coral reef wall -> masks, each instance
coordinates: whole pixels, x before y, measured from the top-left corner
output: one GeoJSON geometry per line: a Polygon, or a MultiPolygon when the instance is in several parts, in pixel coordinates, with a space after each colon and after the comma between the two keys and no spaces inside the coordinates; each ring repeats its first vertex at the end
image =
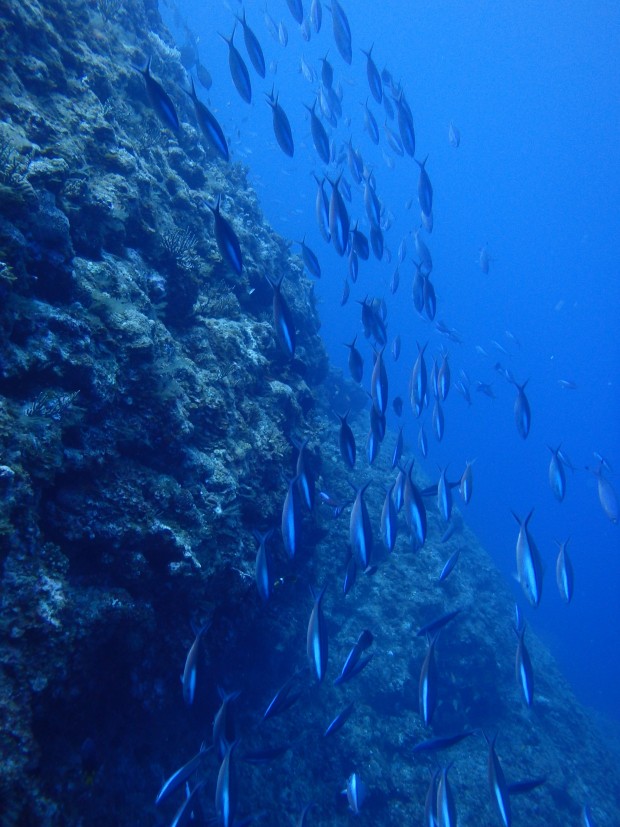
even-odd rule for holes
{"type": "MultiPolygon", "coordinates": [[[[497,747],[511,780],[545,774],[546,787],[518,799],[519,823],[576,824],[581,803],[592,800],[603,824],[612,824],[620,793],[617,771],[605,772],[603,749],[541,644],[529,637],[537,678],[537,705],[523,709],[514,680],[510,598],[487,556],[463,525],[451,543],[412,554],[403,536],[394,556],[344,598],[339,580],[346,560],[348,515],[334,518],[328,508],[304,518],[300,559],[287,563],[279,536],[274,537],[277,587],[268,606],[261,605],[253,580],[256,546],[250,530],[277,526],[296,457],[291,440],[309,436],[308,463],[327,489],[349,499],[349,481],[339,458],[334,411],[354,405],[354,430],[361,445],[363,395],[331,373],[321,341],[311,285],[286,243],[266,226],[242,166],[219,162],[200,139],[179,58],[159,18],[156,2],[2,1],[0,123],[0,547],[2,606],[0,622],[0,811],[5,825],[160,825],[164,818],[153,802],[162,780],[209,740],[218,687],[243,690],[237,703],[238,729],[245,749],[290,746],[278,763],[239,763],[241,814],[268,813],[266,824],[290,824],[312,798],[318,823],[341,823],[349,817],[339,793],[352,770],[360,771],[370,789],[367,806],[374,824],[421,820],[430,759],[413,758],[412,745],[425,735],[417,710],[417,681],[426,646],[414,631],[430,618],[457,605],[464,611],[437,646],[442,685],[437,718],[444,733],[469,726],[501,731],[497,747]],[[364,626],[374,631],[377,656],[352,687],[314,686],[304,671],[302,697],[285,717],[258,726],[263,710],[278,686],[305,664],[305,629],[312,605],[307,584],[328,584],[325,607],[331,644],[330,679],[364,626]],[[161,125],[148,101],[140,71],[147,57],[173,94],[182,124],[177,136],[161,125]],[[272,290],[264,276],[281,277],[299,336],[294,360],[279,348],[272,321],[272,290]],[[206,621],[200,699],[190,710],[184,706],[179,678],[196,626],[206,621]],[[240,242],[245,266],[238,277],[218,252],[210,207],[217,197],[240,242]],[[356,700],[356,712],[339,741],[321,738],[326,724],[348,700],[356,700]],[[440,589],[436,582],[442,559],[461,545],[467,563],[440,589]]],[[[472,739],[455,753],[452,779],[464,818],[492,818],[482,739],[472,739]]],[[[217,761],[209,756],[204,768],[206,816],[212,815],[217,761]]],[[[368,510],[377,525],[384,493],[378,482],[367,491],[368,510]]],[[[441,537],[440,517],[432,513],[429,536],[441,537]]]]}

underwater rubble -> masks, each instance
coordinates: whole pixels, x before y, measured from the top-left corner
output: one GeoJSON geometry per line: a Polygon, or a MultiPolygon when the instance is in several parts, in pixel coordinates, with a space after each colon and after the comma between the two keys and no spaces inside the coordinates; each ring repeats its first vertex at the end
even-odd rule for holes
{"type": "MultiPolygon", "coordinates": [[[[545,776],[544,786],[513,801],[514,824],[577,825],[583,803],[590,802],[600,825],[617,823],[620,782],[617,765],[542,644],[528,631],[528,646],[536,673],[536,699],[531,710],[523,704],[514,676],[515,639],[510,591],[464,522],[444,545],[440,516],[429,508],[429,542],[414,553],[402,533],[392,555],[379,551],[378,523],[385,491],[376,469],[365,497],[375,531],[377,574],[359,577],[346,597],[342,585],[347,559],[348,509],[338,516],[321,504],[302,518],[300,554],[288,561],[278,532],[274,533],[274,593],[264,606],[254,585],[255,530],[277,527],[296,456],[293,440],[308,437],[307,459],[322,488],[349,503],[352,481],[365,482],[361,457],[354,477],[344,469],[338,450],[336,411],[350,410],[357,446],[364,445],[365,395],[331,368],[319,336],[319,318],[300,258],[267,226],[240,164],[223,165],[200,139],[190,101],[177,94],[182,130],[175,136],[156,120],[137,67],[150,55],[156,74],[181,89],[185,72],[153,1],[26,0],[6,5],[0,38],[6,74],[0,89],[0,543],[2,611],[0,618],[0,809],[3,825],[155,825],[171,822],[175,807],[153,804],[162,781],[210,741],[219,687],[242,692],[234,704],[238,747],[239,813],[273,825],[291,825],[312,800],[308,824],[341,824],[353,817],[340,793],[351,773],[359,772],[369,790],[361,818],[380,826],[422,821],[424,800],[435,760],[412,749],[430,734],[418,714],[418,675],[427,647],[417,628],[452,608],[462,610],[435,645],[440,690],[433,731],[445,734],[472,728],[497,737],[497,751],[509,781],[545,776]],[[327,587],[323,605],[330,643],[327,680],[316,686],[305,669],[306,625],[313,605],[308,586],[327,587]],[[272,290],[264,276],[281,277],[298,335],[294,359],[279,348],[272,321],[272,290]],[[210,207],[219,195],[244,252],[243,273],[233,273],[217,250],[210,207]],[[200,697],[189,710],[184,704],[179,676],[196,627],[210,621],[200,661],[200,697]],[[340,665],[363,628],[373,631],[373,660],[351,684],[333,686],[340,665]],[[301,696],[284,714],[262,722],[263,711],[278,688],[295,673],[301,696]],[[324,738],[329,721],[351,701],[355,709],[340,733],[324,738]],[[444,561],[460,548],[460,566],[442,584],[437,583],[444,561]],[[282,746],[279,757],[244,761],[243,754],[282,746]]],[[[495,819],[486,779],[487,745],[480,733],[451,749],[451,780],[462,824],[495,819]]],[[[218,758],[210,753],[202,767],[204,815],[212,816],[218,758]]],[[[391,451],[395,435],[388,435],[382,459],[391,451]]]]}

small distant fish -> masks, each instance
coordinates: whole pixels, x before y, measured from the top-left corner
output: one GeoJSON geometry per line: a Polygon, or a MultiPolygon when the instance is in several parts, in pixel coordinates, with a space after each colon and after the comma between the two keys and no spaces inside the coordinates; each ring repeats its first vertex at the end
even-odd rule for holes
{"type": "Polygon", "coordinates": [[[171,793],[186,782],[198,769],[212,748],[207,746],[205,742],[203,742],[198,753],[194,756],[185,764],[173,773],[163,784],[156,798],[155,803],[156,807],[169,797],[171,793]]]}
{"type": "Polygon", "coordinates": [[[339,442],[340,452],[344,462],[350,469],[354,469],[356,458],[356,447],[354,435],[347,421],[349,411],[342,416],[337,414],[341,424],[339,435],[339,442]]]}
{"type": "Polygon", "coordinates": [[[315,71],[313,67],[308,64],[303,54],[300,60],[300,69],[304,77],[308,83],[312,84],[316,83],[317,76],[315,71]]]}
{"type": "Polygon", "coordinates": [[[276,139],[280,147],[285,154],[290,157],[294,157],[294,143],[290,123],[285,111],[279,103],[277,94],[274,98],[273,91],[266,95],[268,104],[272,110],[272,114],[273,128],[276,139]]]}
{"type": "Polygon", "coordinates": [[[436,618],[424,626],[421,627],[415,635],[419,637],[428,637],[433,635],[441,629],[460,614],[461,609],[457,609],[449,612],[436,618]]]}
{"type": "Polygon", "coordinates": [[[194,642],[188,652],[182,677],[183,698],[187,706],[192,706],[196,696],[196,691],[200,666],[201,645],[203,636],[207,632],[211,625],[211,621],[209,621],[196,631],[194,642]]]}
{"type": "Polygon", "coordinates": [[[373,144],[378,145],[379,143],[379,132],[377,123],[375,118],[368,106],[368,98],[365,103],[361,104],[364,109],[364,126],[373,144]]]}
{"type": "Polygon", "coordinates": [[[288,31],[283,21],[278,24],[278,41],[282,47],[286,47],[288,43],[288,31]]]}
{"type": "Polygon", "coordinates": [[[212,79],[211,75],[206,67],[199,61],[197,61],[196,66],[196,72],[198,79],[200,83],[207,91],[211,89],[212,83],[212,79]]]}
{"type": "Polygon", "coordinates": [[[534,679],[533,670],[529,654],[525,646],[524,638],[525,632],[525,624],[523,624],[520,630],[515,630],[518,638],[518,642],[515,660],[515,671],[517,682],[521,690],[521,692],[527,706],[531,707],[533,703],[534,691],[534,679]]]}
{"type": "Polygon", "coordinates": [[[367,59],[367,65],[366,67],[368,83],[372,94],[379,105],[382,101],[383,95],[383,90],[381,76],[372,57],[374,45],[367,51],[361,50],[367,59]]]}
{"type": "Polygon", "coordinates": [[[364,365],[362,354],[356,346],[357,334],[351,343],[345,343],[345,345],[349,350],[348,366],[352,379],[359,384],[362,382],[364,365]]]}
{"type": "Polygon", "coordinates": [[[574,587],[574,576],[572,564],[567,550],[569,539],[562,543],[556,541],[559,549],[556,562],[556,578],[558,589],[563,600],[567,604],[571,603],[574,587]]]}
{"type": "Polygon", "coordinates": [[[279,689],[268,705],[263,715],[263,720],[267,720],[280,714],[292,707],[295,702],[301,697],[300,691],[292,692],[293,686],[299,674],[294,673],[279,689]]]}
{"type": "Polygon", "coordinates": [[[358,635],[358,639],[350,651],[343,666],[340,675],[334,680],[334,685],[338,685],[342,683],[347,682],[353,677],[361,672],[370,661],[372,656],[362,659],[361,655],[374,642],[374,637],[370,631],[366,629],[358,635]]]}
{"type": "Polygon", "coordinates": [[[346,277],[343,286],[343,290],[340,303],[342,307],[347,303],[350,295],[350,286],[348,280],[346,277]]]}
{"type": "Polygon", "coordinates": [[[299,243],[301,247],[303,261],[309,273],[317,279],[321,277],[321,267],[318,258],[312,249],[305,244],[305,235],[299,243]]]}
{"type": "Polygon", "coordinates": [[[398,396],[393,399],[392,405],[394,412],[398,417],[402,416],[403,408],[403,402],[402,397],[398,396]]]}
{"type": "Polygon", "coordinates": [[[484,245],[479,249],[478,262],[479,266],[483,274],[487,275],[489,272],[489,270],[491,259],[489,255],[488,246],[484,245]]]}
{"type": "Polygon", "coordinates": [[[354,703],[351,702],[331,721],[324,733],[324,737],[328,737],[341,729],[354,711],[354,703]]]}
{"type": "Polygon", "coordinates": [[[397,334],[392,343],[391,350],[394,361],[398,361],[400,355],[401,349],[401,338],[399,334],[397,334]]]}
{"type": "Polygon", "coordinates": [[[452,554],[445,564],[440,574],[439,578],[439,582],[445,581],[450,574],[454,569],[458,561],[460,554],[461,550],[460,547],[457,551],[452,554]]]}
{"type": "Polygon", "coordinates": [[[560,502],[564,499],[566,488],[566,477],[560,451],[561,445],[556,450],[548,446],[551,456],[548,473],[549,483],[552,491],[557,500],[560,502]]]}
{"type": "Polygon", "coordinates": [[[414,754],[424,752],[434,752],[449,748],[459,743],[472,735],[476,734],[477,730],[468,730],[449,736],[440,736],[425,740],[420,742],[414,746],[412,751],[414,754]]]}
{"type": "Polygon", "coordinates": [[[311,132],[314,145],[319,156],[325,165],[330,163],[330,152],[329,139],[325,129],[315,112],[316,104],[316,99],[310,107],[304,104],[310,115],[311,125],[311,132]]]}
{"type": "Polygon", "coordinates": [[[513,383],[517,390],[517,396],[514,403],[514,414],[515,422],[519,435],[525,440],[529,434],[531,423],[531,412],[528,400],[524,392],[529,380],[527,380],[521,385],[514,380],[513,383]]]}
{"type": "Polygon", "coordinates": [[[254,531],[254,535],[259,545],[256,553],[255,570],[255,580],[261,600],[265,603],[270,599],[273,589],[273,570],[271,556],[266,546],[267,542],[273,534],[273,529],[270,529],[266,532],[262,533],[258,531],[254,531]]]}
{"type": "Polygon", "coordinates": [[[618,498],[614,489],[610,482],[603,476],[602,471],[605,466],[610,471],[610,465],[599,455],[594,455],[600,458],[600,464],[598,469],[585,469],[592,471],[596,477],[598,484],[597,486],[599,501],[605,514],[612,523],[617,524],[620,517],[620,511],[618,498]]]}
{"type": "Polygon", "coordinates": [[[575,382],[571,380],[563,379],[557,379],[557,383],[559,387],[565,390],[576,390],[577,386],[575,382]]]}
{"type": "Polygon", "coordinates": [[[426,171],[425,165],[428,159],[428,155],[423,162],[416,161],[420,169],[418,184],[418,198],[421,211],[426,216],[432,215],[433,191],[429,176],[426,171]]]}
{"type": "Polygon", "coordinates": [[[450,123],[448,129],[448,139],[450,146],[454,148],[458,148],[460,144],[460,133],[457,127],[451,122],[450,123]]]}

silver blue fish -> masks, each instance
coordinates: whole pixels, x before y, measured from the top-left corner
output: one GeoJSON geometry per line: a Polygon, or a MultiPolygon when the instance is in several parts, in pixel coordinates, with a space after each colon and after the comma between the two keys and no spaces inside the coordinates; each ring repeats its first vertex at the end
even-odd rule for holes
{"type": "Polygon", "coordinates": [[[533,508],[523,522],[513,511],[513,516],[520,526],[516,547],[517,578],[529,603],[535,608],[539,605],[542,591],[543,575],[542,563],[538,549],[528,529],[528,525],[533,513],[533,508]]]}
{"type": "Polygon", "coordinates": [[[325,585],[318,594],[312,590],[314,603],[307,629],[307,654],[311,671],[319,683],[324,679],[327,667],[328,653],[328,637],[327,626],[322,609],[322,600],[326,589],[325,585]]]}
{"type": "Polygon", "coordinates": [[[289,559],[293,560],[299,547],[300,537],[301,517],[300,502],[298,484],[298,477],[296,476],[290,480],[283,505],[281,519],[281,528],[284,547],[289,559]]]}
{"type": "Polygon", "coordinates": [[[497,734],[491,739],[487,739],[489,749],[487,767],[488,780],[492,799],[499,813],[502,824],[506,827],[511,827],[512,821],[510,795],[503,771],[495,750],[495,743],[497,734]]]}
{"type": "Polygon", "coordinates": [[[523,624],[520,629],[515,629],[518,639],[515,661],[515,672],[517,681],[523,697],[527,706],[531,707],[533,703],[534,693],[534,675],[530,657],[524,642],[525,628],[525,624],[523,624]]]}
{"type": "Polygon", "coordinates": [[[138,69],[144,77],[148,98],[153,108],[161,121],[175,132],[179,131],[180,125],[177,113],[172,101],[161,85],[153,77],[150,73],[151,61],[150,56],[144,69],[138,69]]]}
{"type": "Polygon", "coordinates": [[[220,37],[227,43],[229,50],[229,68],[233,82],[241,98],[247,103],[251,103],[252,97],[252,91],[249,73],[246,65],[241,55],[234,45],[233,41],[236,25],[235,23],[230,39],[220,33],[220,37]]]}
{"type": "Polygon", "coordinates": [[[559,592],[563,600],[566,604],[570,603],[573,595],[574,587],[574,578],[573,567],[568,552],[568,548],[569,538],[566,541],[557,543],[559,549],[556,561],[556,580],[559,592]]]}
{"type": "Polygon", "coordinates": [[[372,529],[368,512],[364,499],[364,494],[370,483],[367,482],[357,490],[350,517],[349,536],[349,541],[352,553],[363,570],[367,569],[370,564],[373,546],[373,540],[372,529]]]}
{"type": "Polygon", "coordinates": [[[331,5],[333,32],[334,39],[339,52],[346,63],[350,65],[352,61],[352,54],[351,33],[349,23],[346,15],[338,0],[332,0],[331,5]]]}
{"type": "Polygon", "coordinates": [[[192,706],[195,700],[200,666],[202,638],[210,627],[211,623],[209,620],[196,633],[195,638],[186,658],[182,679],[183,697],[187,706],[192,706]]]}
{"type": "Polygon", "coordinates": [[[221,256],[234,271],[237,275],[241,274],[243,267],[243,263],[240,245],[237,236],[228,220],[221,214],[220,209],[221,197],[219,194],[217,200],[215,207],[206,202],[214,217],[214,228],[216,243],[221,256]]]}
{"type": "Polygon", "coordinates": [[[427,652],[422,665],[419,682],[419,712],[425,726],[430,726],[437,702],[437,690],[438,676],[434,653],[435,644],[437,639],[437,634],[429,640],[427,652]]]}
{"type": "Polygon", "coordinates": [[[191,92],[187,92],[193,102],[196,116],[201,130],[207,139],[210,145],[225,161],[229,161],[229,151],[227,142],[221,127],[214,115],[210,111],[198,98],[195,89],[193,78],[190,78],[191,84],[191,92]]]}

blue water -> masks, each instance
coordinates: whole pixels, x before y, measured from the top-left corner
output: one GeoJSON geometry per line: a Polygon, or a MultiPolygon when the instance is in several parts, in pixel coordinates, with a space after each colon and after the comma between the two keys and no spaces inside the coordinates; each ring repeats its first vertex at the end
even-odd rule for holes
{"type": "MultiPolygon", "coordinates": [[[[199,40],[200,59],[213,75],[213,88],[198,92],[218,116],[230,141],[233,159],[247,165],[267,220],[286,238],[305,239],[320,257],[323,274],[316,286],[324,340],[333,363],[346,372],[347,349],[341,346],[358,332],[369,378],[372,352],[361,332],[359,300],[367,294],[387,298],[389,339],[400,332],[404,349],[397,365],[388,358],[390,393],[408,399],[408,383],[418,340],[433,355],[443,343],[449,349],[453,381],[463,367],[471,379],[494,383],[495,401],[473,391],[470,409],[453,388],[445,404],[446,434],[440,445],[432,437],[429,411],[423,417],[431,451],[424,462],[415,449],[419,424],[406,400],[404,418],[408,451],[432,478],[449,462],[448,478],[460,476],[466,460],[474,459],[474,496],[465,516],[509,582],[513,582],[517,528],[510,510],[522,516],[536,508],[530,526],[546,565],[543,598],[538,610],[527,609],[520,587],[514,582],[514,594],[528,621],[554,653],[581,701],[620,722],[620,527],[609,522],[598,502],[595,477],[582,468],[597,465],[592,452],[602,452],[616,472],[608,477],[620,492],[619,366],[620,272],[618,249],[620,166],[618,139],[620,88],[620,6],[606,2],[516,4],[510,0],[464,4],[449,1],[345,3],[353,38],[353,63],[347,67],[334,46],[330,13],[324,5],[322,30],[306,44],[284,1],[269,0],[267,8],[276,23],[283,21],[290,37],[285,49],[266,30],[262,2],[246,3],[247,20],[260,39],[269,69],[263,82],[249,64],[254,94],[251,106],[241,101],[229,75],[227,47],[216,32],[229,35],[238,5],[184,1],[177,6],[182,18],[199,40]],[[301,56],[320,74],[319,58],[328,53],[344,92],[343,109],[352,122],[327,132],[341,142],[350,136],[375,174],[378,195],[394,218],[384,237],[393,260],[360,262],[360,275],[346,307],[339,306],[347,265],[321,238],[315,220],[313,171],[322,174],[303,103],[312,104],[319,83],[309,84],[298,70],[301,56]],[[427,169],[434,188],[434,232],[423,236],[433,255],[432,279],[438,298],[437,317],[459,331],[463,344],[451,343],[415,313],[411,297],[414,245],[410,232],[418,227],[417,166],[410,157],[394,158],[383,135],[383,109],[370,98],[382,137],[376,148],[364,130],[362,104],[369,95],[363,54],[374,41],[373,58],[402,84],[413,111],[419,160],[428,155],[427,169]],[[515,389],[492,369],[495,360],[510,368],[519,382],[525,381],[532,410],[532,430],[525,443],[516,432],[513,416],[515,389]],[[287,159],[276,143],[264,94],[273,86],[291,122],[296,156],[287,159]],[[555,582],[555,543],[570,536],[576,594],[568,607],[561,602],[555,582]],[[546,479],[551,447],[560,443],[578,470],[567,472],[567,494],[562,504],[555,500],[546,479]],[[408,250],[394,298],[388,289],[403,236],[408,250]],[[488,276],[478,266],[478,250],[487,244],[491,260],[488,276]],[[457,150],[447,142],[450,120],[460,129],[461,145],[457,150]],[[575,382],[576,390],[561,389],[560,379],[575,382]],[[383,153],[395,159],[391,170],[383,153]]],[[[369,232],[360,190],[354,187],[351,214],[369,232]]],[[[184,32],[167,8],[161,9],[181,45],[184,32]]],[[[245,57],[240,26],[234,42],[245,57]]]]}

